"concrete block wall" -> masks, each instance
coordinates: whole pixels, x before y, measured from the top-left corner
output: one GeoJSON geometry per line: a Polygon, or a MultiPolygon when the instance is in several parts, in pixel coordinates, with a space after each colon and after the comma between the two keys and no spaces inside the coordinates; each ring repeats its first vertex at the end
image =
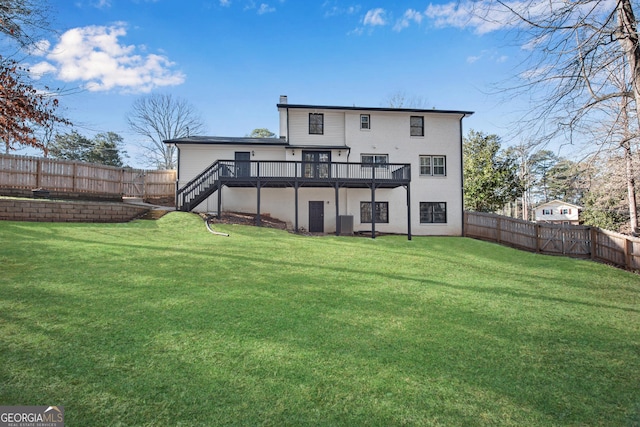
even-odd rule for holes
{"type": "Polygon", "coordinates": [[[46,222],[100,222],[104,223],[119,222],[128,222],[145,214],[149,208],[122,203],[79,201],[65,201],[34,199],[0,199],[0,220],[46,222]]]}

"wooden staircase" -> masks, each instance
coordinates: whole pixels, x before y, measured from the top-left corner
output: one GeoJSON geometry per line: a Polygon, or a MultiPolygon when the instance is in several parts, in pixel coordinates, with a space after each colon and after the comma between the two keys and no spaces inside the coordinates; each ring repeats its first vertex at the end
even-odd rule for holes
{"type": "Polygon", "coordinates": [[[220,177],[221,173],[228,171],[228,167],[219,161],[216,161],[183,187],[177,190],[176,199],[176,209],[182,211],[188,212],[193,210],[196,206],[204,201],[211,195],[221,187],[220,177]]]}

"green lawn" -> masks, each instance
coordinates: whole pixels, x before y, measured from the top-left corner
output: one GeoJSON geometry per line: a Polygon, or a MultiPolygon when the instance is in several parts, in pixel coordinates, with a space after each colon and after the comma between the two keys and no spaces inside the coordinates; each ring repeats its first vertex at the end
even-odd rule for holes
{"type": "Polygon", "coordinates": [[[67,426],[364,425],[503,426],[631,426],[640,424],[640,277],[605,265],[557,257],[540,256],[470,239],[389,236],[375,239],[295,236],[279,230],[219,224],[216,229],[232,234],[223,238],[208,233],[199,216],[174,212],[157,221],[137,221],[127,224],[59,224],[0,222],[0,405],[64,405],[67,426]]]}

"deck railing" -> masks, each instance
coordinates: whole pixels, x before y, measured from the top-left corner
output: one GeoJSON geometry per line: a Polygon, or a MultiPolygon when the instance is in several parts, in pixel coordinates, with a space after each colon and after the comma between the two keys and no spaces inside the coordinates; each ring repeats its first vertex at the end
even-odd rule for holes
{"type": "Polygon", "coordinates": [[[220,166],[222,175],[226,178],[297,178],[301,180],[318,179],[356,180],[399,181],[405,180],[410,182],[410,164],[385,164],[353,163],[318,162],[280,161],[247,161],[221,160],[217,162],[220,166]]]}
{"type": "Polygon", "coordinates": [[[252,161],[218,160],[212,164],[197,176],[177,190],[176,201],[178,208],[186,210],[191,210],[219,188],[223,184],[230,185],[239,183],[249,185],[262,180],[266,183],[281,182],[323,186],[335,183],[346,185],[359,183],[365,185],[369,183],[382,184],[401,185],[409,183],[411,179],[411,173],[410,164],[380,164],[358,163],[314,162],[286,161],[252,161]]]}

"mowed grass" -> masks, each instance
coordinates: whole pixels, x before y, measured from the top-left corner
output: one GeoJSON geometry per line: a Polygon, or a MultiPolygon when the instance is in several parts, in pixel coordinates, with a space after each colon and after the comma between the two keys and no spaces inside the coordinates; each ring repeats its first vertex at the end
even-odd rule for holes
{"type": "Polygon", "coordinates": [[[216,228],[231,234],[230,238],[209,234],[199,216],[174,212],[157,221],[137,221],[127,224],[57,224],[0,222],[0,405],[64,405],[67,426],[367,425],[476,426],[554,426],[571,425],[630,426],[640,424],[640,276],[591,262],[531,254],[471,239],[388,236],[375,239],[295,236],[279,230],[227,225],[216,228]]]}

